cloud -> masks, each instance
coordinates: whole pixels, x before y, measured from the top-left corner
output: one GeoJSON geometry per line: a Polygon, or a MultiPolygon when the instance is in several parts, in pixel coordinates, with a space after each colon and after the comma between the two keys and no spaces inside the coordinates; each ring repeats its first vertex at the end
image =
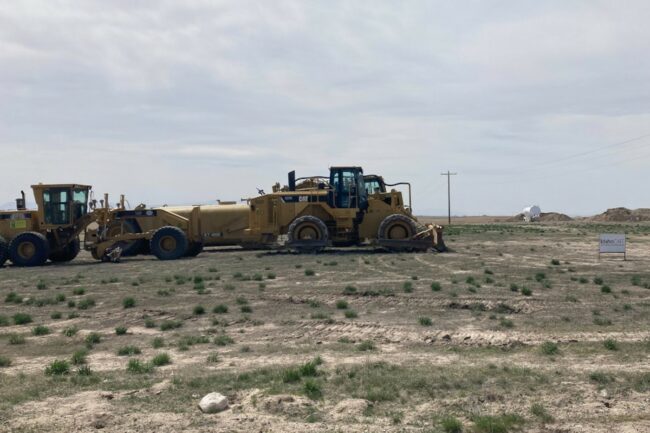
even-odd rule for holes
{"type": "Polygon", "coordinates": [[[647,160],[648,140],[548,166],[541,163],[648,133],[650,31],[645,23],[650,7],[646,2],[541,2],[529,1],[468,2],[287,1],[142,1],[31,1],[0,5],[0,170],[0,203],[11,199],[21,187],[40,180],[86,182],[115,193],[125,192],[136,201],[177,203],[242,197],[285,177],[287,171],[323,174],[333,164],[359,164],[392,180],[412,180],[417,212],[445,213],[445,185],[439,173],[449,168],[460,173],[454,180],[455,208],[460,213],[510,213],[532,202],[569,213],[588,213],[613,205],[647,206],[639,186],[649,179],[641,163],[647,160]],[[535,176],[521,177],[521,168],[531,169],[535,176]]]}

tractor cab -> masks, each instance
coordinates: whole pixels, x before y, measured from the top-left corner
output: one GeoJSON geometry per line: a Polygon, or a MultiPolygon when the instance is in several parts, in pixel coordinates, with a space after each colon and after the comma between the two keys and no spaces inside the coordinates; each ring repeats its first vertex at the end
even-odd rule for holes
{"type": "Polygon", "coordinates": [[[368,196],[364,182],[363,169],[360,167],[331,167],[329,180],[330,190],[328,194],[328,205],[334,208],[346,208],[366,210],[368,207],[368,196]]]}
{"type": "Polygon", "coordinates": [[[70,184],[39,184],[37,185],[32,185],[35,199],[38,206],[39,219],[41,227],[46,229],[72,225],[88,213],[88,200],[91,187],[86,185],[70,184]]]}
{"type": "Polygon", "coordinates": [[[377,175],[365,175],[364,178],[364,182],[367,195],[371,196],[369,195],[380,193],[386,193],[386,185],[382,177],[377,175]]]}

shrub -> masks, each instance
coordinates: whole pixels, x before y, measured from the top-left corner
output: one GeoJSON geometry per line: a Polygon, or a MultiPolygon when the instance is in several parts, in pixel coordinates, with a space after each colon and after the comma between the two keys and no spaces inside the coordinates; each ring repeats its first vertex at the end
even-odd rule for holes
{"type": "Polygon", "coordinates": [[[81,295],[85,294],[85,289],[80,287],[73,289],[73,295],[81,296],[81,295]]]}
{"type": "Polygon", "coordinates": [[[419,324],[423,326],[432,326],[432,319],[428,317],[420,317],[418,320],[419,324]]]}
{"type": "Polygon", "coordinates": [[[68,327],[64,329],[63,328],[62,334],[67,337],[71,337],[75,335],[78,331],[78,329],[74,326],[70,327],[68,327]]]}
{"type": "Polygon", "coordinates": [[[276,278],[276,274],[272,272],[268,272],[270,273],[267,273],[267,279],[274,279],[276,278]]]}
{"type": "Polygon", "coordinates": [[[54,360],[47,366],[45,370],[45,374],[49,376],[58,375],[64,375],[69,373],[70,368],[69,363],[65,360],[54,360]]]}
{"type": "Polygon", "coordinates": [[[144,323],[146,328],[152,328],[156,327],[156,325],[155,321],[151,318],[146,318],[144,323]]]}
{"type": "Polygon", "coordinates": [[[557,259],[552,259],[551,261],[551,265],[555,266],[559,266],[560,265],[560,261],[557,259]]]}
{"type": "Polygon", "coordinates": [[[252,307],[248,305],[243,305],[240,307],[240,311],[243,313],[252,313],[252,307]]]}
{"type": "Polygon", "coordinates": [[[580,284],[586,284],[588,283],[588,279],[585,277],[580,277],[578,281],[579,281],[580,284]]]}
{"type": "Polygon", "coordinates": [[[0,356],[0,367],[7,367],[11,365],[11,359],[8,359],[10,358],[4,356],[0,356]]]}
{"type": "Polygon", "coordinates": [[[293,383],[297,382],[301,380],[301,375],[298,369],[294,368],[288,368],[290,369],[285,369],[282,373],[282,381],[285,383],[293,383]]]}
{"type": "Polygon", "coordinates": [[[220,314],[224,314],[228,313],[228,306],[224,304],[218,304],[220,305],[216,305],[213,309],[213,313],[220,314]]]}
{"type": "Polygon", "coordinates": [[[537,272],[534,277],[536,281],[540,282],[547,278],[544,272],[537,272]]]}
{"type": "Polygon", "coordinates": [[[612,351],[616,351],[619,349],[617,341],[612,339],[606,339],[603,343],[604,347],[608,350],[612,351]]]}
{"type": "Polygon", "coordinates": [[[607,285],[602,285],[600,289],[602,293],[608,294],[612,292],[612,289],[607,285]]]}
{"type": "Polygon", "coordinates": [[[128,309],[126,308],[131,308],[135,307],[136,303],[135,299],[132,297],[126,297],[128,298],[124,298],[122,301],[123,308],[128,309]]]}
{"type": "Polygon", "coordinates": [[[612,321],[609,319],[601,317],[594,317],[593,322],[595,325],[600,326],[608,326],[612,325],[612,321]]]}
{"type": "Polygon", "coordinates": [[[124,326],[119,326],[115,328],[115,334],[119,336],[121,335],[125,335],[126,334],[128,329],[124,326]]]}
{"type": "Polygon", "coordinates": [[[305,381],[303,388],[305,395],[309,398],[313,400],[320,399],[323,394],[322,390],[322,386],[316,381],[312,379],[309,379],[305,381]]]}
{"type": "Polygon", "coordinates": [[[17,304],[22,303],[22,299],[17,293],[13,291],[6,295],[5,299],[5,303],[13,303],[17,304]]]}
{"type": "Polygon", "coordinates": [[[357,346],[357,350],[360,351],[372,351],[376,349],[376,347],[374,342],[370,340],[366,340],[358,344],[357,346]]]}
{"type": "Polygon", "coordinates": [[[248,304],[248,301],[243,297],[241,296],[236,298],[236,303],[240,305],[244,305],[248,304]]]}
{"type": "Polygon", "coordinates": [[[530,410],[531,414],[532,414],[545,423],[554,421],[553,420],[553,418],[548,412],[541,404],[537,403],[536,403],[531,406],[530,410]]]}
{"type": "Polygon", "coordinates": [[[155,337],[152,341],[152,347],[155,348],[159,348],[164,347],[165,343],[164,344],[164,339],[161,337],[155,337]]]}
{"type": "Polygon", "coordinates": [[[263,275],[258,273],[255,273],[252,278],[255,281],[262,281],[263,279],[263,275]]]}
{"type": "Polygon", "coordinates": [[[474,426],[474,431],[477,433],[506,433],[512,429],[520,426],[525,421],[517,415],[505,414],[498,416],[477,416],[473,418],[474,426]]]}
{"type": "Polygon", "coordinates": [[[353,319],[358,317],[358,313],[354,310],[350,309],[345,311],[345,317],[349,319],[353,319]]]}
{"type": "Polygon", "coordinates": [[[93,373],[88,365],[84,365],[79,367],[78,366],[77,373],[80,376],[89,376],[93,373]]]}
{"type": "Polygon", "coordinates": [[[553,342],[548,341],[543,343],[540,347],[540,350],[542,354],[547,355],[555,355],[559,354],[559,348],[557,344],[553,342]]]}
{"type": "Polygon", "coordinates": [[[604,282],[602,277],[594,277],[593,282],[597,285],[602,285],[604,282]]]}
{"type": "Polygon", "coordinates": [[[460,420],[452,416],[447,416],[441,419],[441,427],[445,433],[462,433],[463,429],[463,426],[460,420]]]}
{"type": "Polygon", "coordinates": [[[405,293],[412,293],[413,291],[413,284],[409,281],[408,281],[403,284],[403,289],[405,293]]]}
{"type": "Polygon", "coordinates": [[[521,292],[524,296],[531,296],[533,292],[532,291],[530,288],[526,287],[522,287],[521,292]]]}
{"type": "Polygon", "coordinates": [[[65,294],[61,293],[60,293],[55,297],[57,303],[58,302],[65,302],[66,298],[65,294]]]}
{"type": "Polygon", "coordinates": [[[171,363],[171,359],[169,355],[166,353],[159,353],[151,360],[151,364],[155,366],[162,366],[167,365],[171,363]]]}
{"type": "Polygon", "coordinates": [[[72,353],[71,361],[73,365],[81,365],[86,363],[87,361],[87,357],[88,351],[85,349],[79,349],[72,353]]]}
{"type": "Polygon", "coordinates": [[[196,315],[201,315],[205,314],[205,308],[201,305],[196,305],[193,309],[193,314],[196,315]]]}
{"type": "Polygon", "coordinates": [[[316,357],[315,359],[306,363],[299,367],[299,372],[302,377],[314,377],[318,375],[317,366],[323,363],[321,357],[316,357]]]}
{"type": "Polygon", "coordinates": [[[92,332],[86,336],[85,341],[87,345],[88,346],[92,347],[93,345],[98,344],[101,342],[101,335],[95,332],[92,332]]]}
{"type": "Polygon", "coordinates": [[[154,369],[150,364],[144,363],[138,359],[130,359],[127,365],[127,371],[131,373],[138,374],[150,373],[154,369]]]}
{"type": "Polygon", "coordinates": [[[225,334],[222,334],[214,338],[214,344],[218,346],[225,346],[230,344],[234,344],[234,340],[229,336],[225,334]]]}
{"type": "Polygon", "coordinates": [[[435,292],[443,290],[442,289],[442,287],[440,283],[435,281],[431,283],[431,290],[435,292]]]}
{"type": "Polygon", "coordinates": [[[357,288],[353,286],[349,285],[344,288],[343,293],[345,295],[352,295],[357,293],[357,288]]]}
{"type": "Polygon", "coordinates": [[[520,291],[519,290],[519,286],[517,284],[513,283],[511,283],[510,286],[510,290],[514,292],[520,291]]]}
{"type": "Polygon", "coordinates": [[[182,326],[182,322],[173,320],[164,320],[160,325],[160,330],[162,331],[166,331],[179,328],[182,326]]]}
{"type": "Polygon", "coordinates": [[[8,318],[5,316],[4,315],[0,315],[0,326],[9,326],[10,322],[8,318]]]}
{"type": "Polygon", "coordinates": [[[9,336],[8,341],[10,345],[20,345],[25,344],[25,338],[23,335],[12,333],[13,334],[9,334],[9,336]]]}
{"type": "Polygon", "coordinates": [[[32,329],[32,334],[36,336],[40,336],[49,334],[50,332],[49,328],[40,324],[32,329]]]}
{"type": "Polygon", "coordinates": [[[306,269],[304,272],[306,276],[313,276],[315,275],[315,271],[311,269],[306,269]]]}
{"type": "Polygon", "coordinates": [[[67,306],[70,308],[74,308],[76,306],[76,302],[74,300],[70,300],[67,302],[67,306]]]}
{"type": "Polygon", "coordinates": [[[81,310],[85,310],[87,309],[95,306],[95,300],[91,298],[87,298],[80,300],[77,304],[77,308],[81,310]]]}
{"type": "Polygon", "coordinates": [[[601,372],[592,372],[589,376],[590,380],[597,383],[601,385],[604,385],[612,382],[614,379],[611,375],[601,372]]]}
{"type": "Polygon", "coordinates": [[[348,302],[345,300],[338,300],[336,303],[336,308],[339,309],[347,309],[348,307],[348,302]]]}
{"type": "Polygon", "coordinates": [[[14,314],[13,319],[15,325],[20,325],[27,324],[32,322],[32,320],[31,316],[25,313],[18,313],[14,314]]]}
{"type": "Polygon", "coordinates": [[[512,328],[514,327],[514,323],[512,320],[504,318],[501,318],[499,323],[501,327],[506,328],[512,328]]]}

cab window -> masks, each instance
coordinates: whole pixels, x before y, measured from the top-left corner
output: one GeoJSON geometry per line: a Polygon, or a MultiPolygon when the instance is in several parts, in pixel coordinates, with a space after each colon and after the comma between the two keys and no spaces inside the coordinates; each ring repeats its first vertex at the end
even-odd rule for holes
{"type": "Polygon", "coordinates": [[[52,188],[43,192],[44,208],[44,219],[46,224],[57,225],[70,224],[70,213],[69,208],[70,194],[70,190],[65,188],[52,188]]]}

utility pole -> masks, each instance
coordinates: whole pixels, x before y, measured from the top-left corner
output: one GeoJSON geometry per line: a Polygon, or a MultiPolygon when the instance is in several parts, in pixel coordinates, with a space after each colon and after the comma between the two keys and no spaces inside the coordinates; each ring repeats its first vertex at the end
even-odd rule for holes
{"type": "Polygon", "coordinates": [[[448,224],[451,225],[451,202],[450,195],[451,197],[450,190],[450,177],[453,175],[457,175],[457,173],[451,173],[449,170],[445,173],[441,173],[441,175],[446,176],[447,176],[448,186],[448,224]]]}

